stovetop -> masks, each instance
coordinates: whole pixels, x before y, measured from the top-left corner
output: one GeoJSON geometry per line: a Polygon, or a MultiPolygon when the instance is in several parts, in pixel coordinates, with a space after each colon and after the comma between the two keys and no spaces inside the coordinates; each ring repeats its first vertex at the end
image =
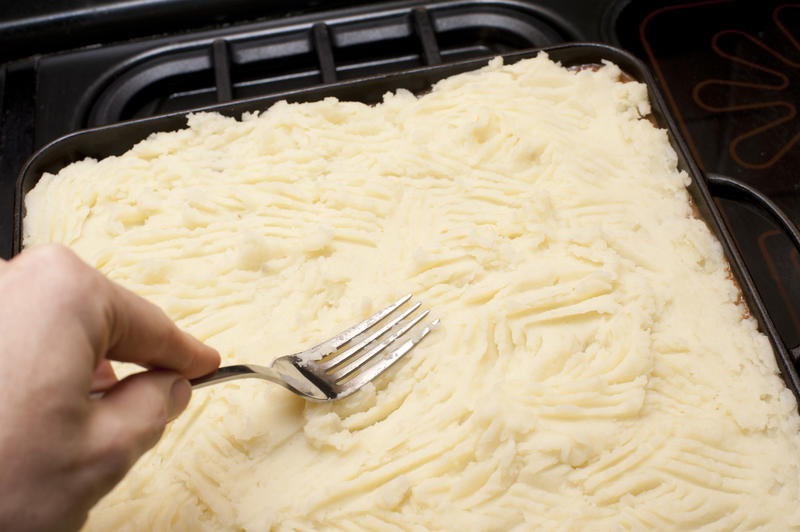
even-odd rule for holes
{"type": "MultiPolygon", "coordinates": [[[[716,0],[655,3],[650,0],[544,0],[356,2],[327,0],[254,2],[246,0],[52,0],[48,2],[15,2],[0,10],[0,257],[9,257],[13,184],[24,161],[38,148],[57,137],[80,128],[182,110],[345,79],[571,41],[599,41],[621,46],[650,64],[702,170],[732,176],[764,192],[797,223],[800,217],[800,129],[796,114],[800,96],[800,4],[782,1],[716,0]]],[[[782,337],[789,347],[800,344],[800,256],[764,213],[746,202],[717,200],[782,337]]]]}
{"type": "MultiPolygon", "coordinates": [[[[691,150],[703,171],[727,175],[751,185],[768,196],[797,224],[800,220],[800,122],[796,117],[800,96],[800,4],[783,1],[709,0],[666,4],[655,8],[649,2],[632,2],[618,12],[615,35],[617,44],[645,59],[659,79],[691,150]]],[[[800,342],[800,257],[783,233],[750,205],[717,200],[765,300],[784,340],[792,347],[800,342]]]]}

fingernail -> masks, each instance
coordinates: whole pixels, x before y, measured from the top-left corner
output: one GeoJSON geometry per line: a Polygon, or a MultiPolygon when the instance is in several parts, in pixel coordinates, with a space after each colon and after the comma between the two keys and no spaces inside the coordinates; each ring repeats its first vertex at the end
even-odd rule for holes
{"type": "Polygon", "coordinates": [[[188,404],[191,396],[191,388],[188,380],[181,378],[174,382],[170,392],[170,400],[167,411],[168,422],[171,421],[184,411],[188,404]]]}

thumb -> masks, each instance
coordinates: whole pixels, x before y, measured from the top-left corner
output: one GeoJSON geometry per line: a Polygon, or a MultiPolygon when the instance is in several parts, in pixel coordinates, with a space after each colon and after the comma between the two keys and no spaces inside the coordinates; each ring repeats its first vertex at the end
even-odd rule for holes
{"type": "Polygon", "coordinates": [[[98,481],[114,484],[122,478],[138,459],[144,453],[157,443],[167,424],[185,409],[191,396],[191,389],[188,381],[176,372],[157,370],[139,373],[126,378],[115,385],[100,399],[95,403],[90,422],[90,435],[92,460],[98,469],[98,481]]]}

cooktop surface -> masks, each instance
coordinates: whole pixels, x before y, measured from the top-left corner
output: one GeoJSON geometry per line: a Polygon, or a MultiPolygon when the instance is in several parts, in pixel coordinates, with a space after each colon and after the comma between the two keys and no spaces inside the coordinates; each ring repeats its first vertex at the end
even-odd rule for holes
{"type": "MultiPolygon", "coordinates": [[[[753,186],[774,201],[797,224],[800,220],[800,122],[796,117],[800,96],[800,4],[778,1],[713,0],[655,5],[651,2],[630,2],[617,8],[607,32],[615,43],[633,52],[648,62],[658,79],[698,163],[705,172],[727,175],[753,186]]],[[[785,341],[792,347],[800,342],[800,262],[798,254],[784,234],[757,210],[748,204],[719,200],[719,204],[743,253],[785,341]]]]}

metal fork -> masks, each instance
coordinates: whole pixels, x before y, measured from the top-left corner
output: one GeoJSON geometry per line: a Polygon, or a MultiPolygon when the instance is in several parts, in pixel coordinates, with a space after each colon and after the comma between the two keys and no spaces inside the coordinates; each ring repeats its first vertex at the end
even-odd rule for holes
{"type": "Polygon", "coordinates": [[[250,364],[225,366],[210,374],[190,381],[193,388],[200,387],[241,378],[261,378],[280,385],[301,396],[314,401],[326,401],[340,399],[350,395],[382,373],[409,351],[439,323],[438,319],[422,325],[406,339],[405,335],[429,314],[427,310],[405,320],[420,307],[419,302],[402,308],[411,298],[409,294],[357,324],[329,339],[307,350],[294,354],[277,358],[269,367],[250,364]],[[390,346],[404,339],[403,343],[387,353],[383,352],[390,346]],[[340,349],[355,339],[354,344],[341,352],[340,349]]]}

